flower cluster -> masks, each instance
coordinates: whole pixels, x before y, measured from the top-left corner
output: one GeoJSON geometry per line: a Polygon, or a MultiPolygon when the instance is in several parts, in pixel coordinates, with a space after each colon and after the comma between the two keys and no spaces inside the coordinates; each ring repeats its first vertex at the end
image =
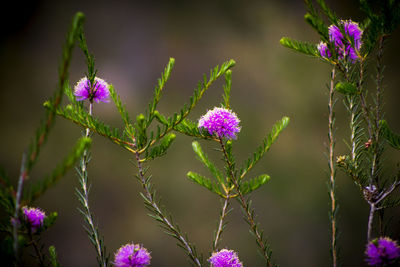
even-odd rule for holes
{"type": "Polygon", "coordinates": [[[115,254],[115,258],[114,262],[115,266],[120,267],[144,267],[149,265],[151,257],[149,252],[142,245],[136,244],[127,244],[119,248],[119,249],[115,254]]]}
{"type": "MultiPolygon", "coordinates": [[[[331,25],[329,28],[329,40],[333,45],[338,56],[338,59],[341,60],[345,58],[348,58],[350,62],[354,63],[359,59],[358,52],[360,50],[362,43],[362,36],[363,32],[357,23],[350,20],[341,20],[339,23],[339,27],[335,25],[331,25]],[[340,28],[343,27],[344,35],[340,28]]],[[[321,41],[318,46],[318,50],[321,56],[325,58],[331,58],[333,54],[329,50],[328,45],[321,41]]]]}
{"type": "Polygon", "coordinates": [[[102,79],[96,77],[94,81],[94,84],[91,84],[89,78],[85,77],[78,81],[78,82],[75,87],[74,91],[74,95],[77,97],[77,101],[80,101],[88,99],[90,102],[94,101],[97,103],[101,102],[99,101],[105,102],[109,102],[108,98],[109,98],[110,93],[109,92],[109,85],[102,79]]]}
{"type": "Polygon", "coordinates": [[[365,252],[367,257],[366,261],[368,265],[377,267],[386,266],[393,264],[400,259],[400,248],[395,241],[394,241],[389,238],[385,237],[383,238],[375,239],[368,244],[365,252]]]}
{"type": "Polygon", "coordinates": [[[210,262],[211,266],[212,267],[243,267],[243,266],[238,257],[237,253],[232,250],[223,249],[218,252],[214,252],[208,261],[210,262]]]}
{"type": "Polygon", "coordinates": [[[200,118],[198,125],[199,128],[203,128],[207,129],[210,135],[215,135],[219,138],[236,139],[236,134],[240,131],[241,127],[239,125],[240,120],[238,118],[235,113],[228,109],[215,107],[213,110],[209,110],[205,115],[200,118]]]}
{"type": "Polygon", "coordinates": [[[45,212],[44,212],[38,208],[32,208],[34,207],[27,208],[29,207],[23,207],[22,210],[25,220],[28,222],[31,227],[31,230],[34,231],[40,227],[43,226],[44,218],[46,217],[45,212]]]}

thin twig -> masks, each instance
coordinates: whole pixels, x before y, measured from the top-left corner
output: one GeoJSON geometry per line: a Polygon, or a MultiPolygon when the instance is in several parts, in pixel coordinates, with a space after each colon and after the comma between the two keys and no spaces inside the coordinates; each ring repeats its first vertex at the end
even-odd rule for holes
{"type": "Polygon", "coordinates": [[[17,263],[19,259],[18,250],[18,238],[19,220],[18,216],[20,208],[20,203],[23,189],[23,185],[25,181],[27,176],[26,165],[26,158],[27,156],[25,152],[22,157],[20,173],[16,195],[15,202],[15,206],[14,215],[12,219],[13,231],[13,248],[16,261],[17,263]]]}
{"type": "Polygon", "coordinates": [[[329,191],[331,202],[331,211],[330,213],[332,238],[331,243],[331,247],[332,259],[333,267],[337,267],[337,232],[336,213],[337,209],[336,200],[336,190],[335,181],[336,177],[334,155],[335,138],[334,135],[334,86],[335,72],[335,66],[332,70],[329,92],[329,101],[328,105],[329,111],[328,126],[329,148],[329,157],[330,179],[330,193],[329,191]]]}
{"type": "Polygon", "coordinates": [[[45,260],[44,255],[43,255],[38,247],[38,245],[34,239],[33,236],[31,229],[29,229],[29,234],[30,242],[34,248],[36,254],[39,262],[39,264],[41,267],[45,267],[45,260]]]}
{"type": "Polygon", "coordinates": [[[216,232],[215,237],[212,248],[213,252],[214,252],[217,250],[218,246],[218,242],[220,241],[220,237],[222,233],[224,226],[224,222],[223,222],[226,216],[229,212],[227,209],[229,205],[230,197],[229,193],[225,198],[221,213],[219,221],[218,228],[216,232]]]}
{"type": "MultiPolygon", "coordinates": [[[[100,266],[107,267],[107,262],[106,257],[102,248],[101,241],[98,235],[98,232],[94,223],[93,217],[90,211],[89,200],[89,191],[87,170],[88,160],[88,153],[87,149],[86,149],[81,160],[81,173],[79,173],[81,189],[83,194],[79,194],[79,197],[83,197],[81,204],[83,204],[86,221],[89,226],[90,230],[89,234],[93,235],[92,243],[94,240],[94,243],[100,266]]],[[[89,107],[89,115],[92,116],[93,108],[93,102],[90,102],[89,107]]],[[[86,127],[85,136],[87,139],[90,135],[90,129],[86,127]]]]}
{"type": "Polygon", "coordinates": [[[254,213],[249,210],[250,208],[249,202],[245,200],[244,196],[239,189],[239,185],[237,181],[234,173],[233,166],[232,162],[230,161],[222,138],[219,138],[219,140],[224,156],[229,168],[231,177],[231,181],[235,187],[237,192],[239,202],[245,212],[247,221],[250,225],[251,230],[255,236],[257,245],[259,246],[262,252],[264,258],[268,267],[272,267],[271,262],[270,251],[268,247],[267,248],[265,242],[263,239],[263,235],[259,232],[257,223],[255,222],[254,213]]]}
{"type": "Polygon", "coordinates": [[[167,226],[169,231],[175,235],[181,243],[193,261],[196,266],[201,267],[202,265],[200,261],[190,245],[190,244],[186,239],[167,217],[165,216],[153,197],[153,192],[152,194],[151,186],[145,176],[145,172],[143,167],[141,158],[136,146],[136,140],[133,136],[134,144],[133,150],[136,151],[135,155],[140,181],[145,192],[145,196],[158,216],[160,217],[165,226],[167,226]]]}
{"type": "Polygon", "coordinates": [[[375,203],[370,203],[370,210],[368,222],[367,237],[368,242],[372,241],[371,240],[372,225],[373,223],[374,214],[376,210],[376,208],[375,203]]]}
{"type": "Polygon", "coordinates": [[[382,154],[380,142],[380,126],[379,124],[382,116],[381,112],[382,108],[383,82],[383,66],[382,64],[383,56],[384,36],[380,36],[379,42],[376,63],[377,61],[376,72],[377,70],[376,79],[376,83],[377,89],[376,87],[375,112],[375,116],[373,137],[374,141],[373,148],[373,159],[371,167],[371,181],[374,181],[377,185],[379,182],[378,175],[377,171],[379,171],[380,159],[381,154],[382,154]]]}

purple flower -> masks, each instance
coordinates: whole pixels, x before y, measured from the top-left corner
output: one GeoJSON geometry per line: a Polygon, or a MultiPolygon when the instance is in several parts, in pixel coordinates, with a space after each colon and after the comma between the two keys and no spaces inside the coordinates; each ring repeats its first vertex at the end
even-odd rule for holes
{"type": "Polygon", "coordinates": [[[243,267],[243,265],[239,260],[237,253],[232,250],[223,249],[218,252],[214,252],[212,255],[208,260],[210,262],[211,266],[212,267],[243,267]]]}
{"type": "Polygon", "coordinates": [[[93,100],[98,103],[101,101],[104,102],[109,102],[108,98],[109,98],[110,93],[109,92],[109,85],[102,79],[96,77],[94,81],[94,84],[92,85],[87,77],[83,77],[75,86],[74,94],[77,98],[77,101],[80,101],[88,99],[89,101],[93,101],[93,100]]]}
{"type": "Polygon", "coordinates": [[[342,21],[342,23],[344,27],[345,34],[351,38],[354,43],[354,45],[355,49],[359,50],[361,47],[361,40],[363,31],[359,28],[358,23],[354,22],[350,20],[345,20],[347,21],[342,21]]]}
{"type": "Polygon", "coordinates": [[[396,241],[394,241],[387,237],[376,239],[368,243],[365,254],[367,255],[366,262],[371,266],[378,266],[376,267],[387,266],[393,264],[400,258],[400,247],[398,246],[396,241]]]}
{"type": "Polygon", "coordinates": [[[38,208],[32,208],[34,207],[27,208],[29,207],[23,207],[22,209],[25,220],[28,222],[31,227],[31,230],[34,231],[38,228],[44,225],[43,224],[44,219],[46,216],[44,212],[38,208]]]}
{"type": "Polygon", "coordinates": [[[206,114],[201,117],[198,124],[198,127],[207,129],[210,135],[217,135],[218,138],[236,139],[236,134],[240,131],[241,127],[239,125],[240,120],[238,118],[235,113],[228,109],[215,107],[213,110],[209,110],[206,114]]]}
{"type": "Polygon", "coordinates": [[[330,58],[332,55],[328,48],[327,44],[321,41],[318,45],[318,47],[317,47],[319,52],[321,56],[322,57],[326,58],[330,58]]]}
{"type": "Polygon", "coordinates": [[[149,252],[141,245],[137,244],[127,244],[119,248],[119,249],[115,254],[115,260],[114,262],[115,266],[120,267],[144,267],[149,265],[151,257],[149,252]]]}
{"type": "Polygon", "coordinates": [[[340,30],[336,25],[331,25],[328,30],[329,30],[329,40],[337,47],[343,47],[343,39],[344,39],[343,35],[340,30]]]}
{"type": "MultiPolygon", "coordinates": [[[[339,27],[335,25],[331,25],[329,28],[329,40],[334,44],[337,53],[340,60],[347,56],[352,63],[356,62],[359,58],[357,54],[361,47],[362,43],[361,39],[363,31],[359,28],[358,23],[354,22],[350,20],[341,20],[339,23],[344,30],[345,36],[344,36],[339,27]]],[[[322,55],[320,51],[321,57],[322,55]]]]}

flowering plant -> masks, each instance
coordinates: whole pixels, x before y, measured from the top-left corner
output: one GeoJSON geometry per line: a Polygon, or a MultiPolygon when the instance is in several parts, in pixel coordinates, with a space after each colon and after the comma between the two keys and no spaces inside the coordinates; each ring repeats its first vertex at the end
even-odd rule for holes
{"type": "MultiPolygon", "coordinates": [[[[145,267],[160,256],[152,250],[153,244],[139,241],[137,236],[126,234],[128,240],[119,240],[118,249],[109,250],[109,235],[102,236],[99,226],[103,224],[94,214],[93,210],[98,204],[90,198],[90,188],[94,179],[90,168],[92,139],[96,135],[106,139],[125,151],[134,165],[139,189],[132,191],[141,197],[150,217],[163,229],[155,235],[165,233],[175,240],[192,266],[241,267],[246,266],[246,253],[239,251],[229,239],[223,245],[222,238],[226,229],[237,231],[238,225],[228,223],[237,204],[255,242],[250,249],[258,252],[264,265],[272,267],[278,262],[267,237],[270,229],[264,231],[259,219],[260,208],[253,204],[253,193],[273,179],[264,172],[266,167],[259,164],[289,123],[289,118],[284,116],[275,123],[251,155],[243,160],[243,152],[237,149],[242,137],[247,134],[246,120],[236,103],[231,104],[232,74],[235,61],[229,60],[213,68],[198,84],[188,102],[169,116],[159,105],[175,64],[175,58],[170,58],[157,83],[150,101],[142,113],[132,116],[110,79],[102,79],[108,74],[96,69],[94,55],[90,53],[83,29],[84,14],[78,13],[74,18],[65,43],[59,74],[58,88],[53,97],[45,102],[46,114],[29,148],[22,158],[20,175],[15,188],[0,168],[0,201],[7,219],[1,222],[2,234],[1,258],[4,265],[22,266],[31,264],[29,253],[40,266],[61,266],[54,246],[46,247],[41,236],[55,223],[57,212],[46,213],[33,204],[61,179],[68,170],[75,166],[78,185],[75,191],[88,241],[92,245],[99,266],[118,266],[145,267]],[[209,173],[203,174],[190,170],[193,166],[181,164],[191,185],[198,185],[218,200],[219,214],[212,239],[206,252],[203,246],[197,246],[190,235],[179,226],[173,213],[167,210],[156,188],[158,180],[152,178],[152,171],[159,167],[157,159],[166,156],[175,140],[184,136],[190,139],[195,156],[209,173]],[[76,124],[83,134],[70,152],[55,169],[42,179],[34,181],[29,179],[56,116],[76,124]],[[77,44],[86,58],[87,71],[80,74],[81,79],[70,84],[68,72],[73,49],[77,44]],[[192,115],[202,98],[221,78],[225,79],[222,98],[215,106],[206,105],[201,116],[192,115]],[[114,106],[121,119],[122,127],[111,126],[96,113],[97,109],[109,102],[114,106]],[[218,165],[213,159],[215,151],[222,160],[218,165]]],[[[282,37],[281,43],[285,46],[318,59],[332,68],[328,89],[328,186],[330,201],[331,240],[330,245],[332,265],[336,267],[340,262],[338,230],[337,170],[350,177],[358,189],[360,196],[371,209],[367,218],[364,257],[363,261],[370,266],[392,266],[399,263],[400,251],[397,241],[385,236],[395,236],[391,228],[385,227],[389,220],[384,216],[390,207],[397,206],[400,202],[394,193],[400,184],[400,173],[387,175],[383,170],[383,153],[388,144],[396,149],[400,149],[400,136],[392,131],[384,119],[382,99],[383,95],[383,49],[387,39],[400,21],[400,4],[395,1],[385,0],[383,5],[377,8],[368,1],[360,1],[367,20],[360,22],[339,18],[322,0],[318,0],[318,8],[306,0],[307,12],[305,19],[316,30],[320,38],[316,45],[282,37]],[[342,99],[348,115],[350,129],[347,137],[348,151],[339,153],[336,147],[335,104],[338,99],[342,99]],[[372,95],[366,90],[368,63],[373,61],[376,66],[376,94],[372,95]],[[328,17],[322,19],[320,11],[328,17]]],[[[253,115],[254,120],[262,120],[262,116],[253,115]]],[[[174,185],[174,190],[178,190],[180,186],[174,185]]],[[[113,177],[106,182],[113,183],[113,177]]]]}
{"type": "MultiPolygon", "coordinates": [[[[331,202],[330,218],[331,226],[331,253],[333,266],[338,266],[338,229],[337,216],[338,210],[336,176],[336,170],[340,169],[351,178],[359,190],[361,196],[370,207],[367,226],[366,240],[370,242],[367,249],[368,263],[373,266],[382,266],[374,253],[382,254],[384,249],[379,244],[378,248],[372,243],[374,232],[374,216],[379,212],[379,228],[376,232],[382,235],[386,235],[384,228],[385,222],[383,214],[387,208],[399,205],[399,199],[392,194],[400,184],[400,173],[387,175],[383,170],[383,153],[388,144],[394,148],[400,149],[400,136],[392,132],[384,119],[383,102],[384,85],[383,80],[384,67],[383,58],[383,53],[387,38],[399,24],[400,10],[400,4],[392,1],[384,1],[378,7],[374,7],[372,1],[360,1],[362,9],[366,15],[366,19],[362,23],[339,19],[324,1],[317,1],[322,12],[332,24],[328,27],[324,22],[322,17],[311,1],[306,0],[307,12],[305,19],[318,33],[322,40],[317,46],[308,43],[300,42],[285,37],[281,39],[281,44],[297,51],[320,59],[324,62],[330,64],[332,69],[329,82],[328,117],[328,138],[329,194],[331,202]],[[347,143],[349,150],[346,155],[338,156],[335,161],[336,150],[335,105],[338,98],[335,93],[339,93],[348,112],[349,130],[347,143]],[[375,61],[376,66],[374,82],[376,86],[374,95],[367,90],[367,81],[365,74],[368,69],[367,62],[375,61]]],[[[379,239],[378,243],[388,243],[386,239],[379,239]]]]}

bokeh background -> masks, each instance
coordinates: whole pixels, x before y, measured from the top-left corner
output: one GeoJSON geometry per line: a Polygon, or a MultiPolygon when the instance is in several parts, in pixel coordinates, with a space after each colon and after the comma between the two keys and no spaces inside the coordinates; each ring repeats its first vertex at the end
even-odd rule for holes
{"type": "MultiPolygon", "coordinates": [[[[245,1],[185,1],[181,0],[161,1],[44,1],[9,2],[13,5],[3,10],[0,49],[0,120],[3,126],[0,132],[0,162],[16,182],[21,158],[44,112],[42,105],[55,89],[62,45],[72,17],[79,10],[87,16],[85,27],[89,48],[96,58],[98,75],[114,85],[133,116],[143,111],[149,101],[158,78],[169,58],[174,56],[176,64],[158,109],[170,115],[187,102],[198,81],[214,66],[232,58],[238,63],[233,70],[232,107],[241,119],[242,129],[234,149],[238,163],[245,160],[260,143],[275,121],[285,115],[291,118],[290,125],[281,135],[268,154],[249,175],[255,176],[266,172],[272,177],[271,181],[253,194],[253,204],[274,252],[274,257],[281,266],[329,266],[329,233],[326,161],[324,154],[327,137],[327,90],[325,86],[330,74],[329,65],[291,51],[279,45],[279,40],[283,35],[316,43],[319,38],[304,21],[305,8],[301,0],[245,1]]],[[[90,198],[92,208],[108,249],[112,253],[123,244],[130,242],[141,243],[152,252],[152,266],[189,266],[185,255],[147,214],[139,195],[140,187],[134,177],[137,169],[130,163],[131,155],[102,137],[94,136],[93,156],[89,171],[92,187],[90,198]]],[[[207,174],[200,162],[196,160],[191,148],[191,138],[179,136],[167,155],[150,163],[150,172],[163,203],[189,237],[207,257],[220,208],[219,198],[186,179],[189,170],[207,174]]],[[[44,242],[55,245],[63,266],[96,266],[95,254],[82,227],[83,221],[77,210],[78,202],[74,192],[78,184],[75,172],[71,171],[36,204],[48,212],[58,211],[57,224],[45,234],[44,242]]],[[[338,172],[338,183],[340,244],[343,266],[363,266],[368,209],[350,179],[338,172]]],[[[81,128],[59,117],[30,179],[40,179],[61,160],[81,134],[81,128]]],[[[237,204],[233,202],[227,230],[223,234],[222,247],[237,250],[245,266],[262,266],[263,262],[256,251],[256,246],[237,204]]],[[[385,53],[386,117],[395,130],[400,131],[398,100],[400,33],[398,29],[388,43],[385,53]]],[[[222,85],[221,80],[209,90],[190,118],[194,120],[221,101],[222,85]]],[[[355,0],[347,1],[326,1],[342,18],[358,20],[362,17],[355,0]]],[[[337,126],[338,152],[345,153],[346,148],[342,140],[348,136],[346,114],[340,98],[337,104],[337,126]]],[[[95,104],[95,114],[114,126],[123,126],[113,104],[95,104]]],[[[76,48],[70,70],[71,85],[84,75],[85,69],[83,54],[76,48]]],[[[388,227],[392,237],[399,239],[399,211],[391,210],[393,217],[388,227]]],[[[221,164],[220,157],[210,144],[204,144],[211,157],[221,164]]],[[[400,161],[399,154],[389,150],[388,163],[400,161]]],[[[368,82],[372,82],[370,71],[368,82]]]]}

